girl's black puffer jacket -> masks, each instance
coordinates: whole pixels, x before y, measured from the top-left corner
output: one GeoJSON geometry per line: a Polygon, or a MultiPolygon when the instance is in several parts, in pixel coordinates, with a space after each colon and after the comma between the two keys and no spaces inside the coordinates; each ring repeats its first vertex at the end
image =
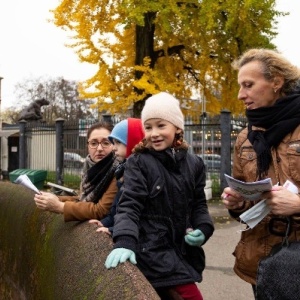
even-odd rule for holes
{"type": "Polygon", "coordinates": [[[114,248],[125,248],[133,250],[136,254],[137,262],[139,268],[154,287],[163,287],[202,281],[202,272],[205,266],[205,256],[202,247],[192,247],[185,243],[184,238],[187,228],[200,229],[208,240],[213,233],[214,229],[213,223],[208,211],[204,190],[206,180],[205,175],[205,169],[202,159],[182,149],[176,151],[168,150],[159,152],[152,150],[142,153],[135,154],[129,157],[125,169],[123,190],[115,218],[115,222],[113,238],[115,243],[114,248]]]}

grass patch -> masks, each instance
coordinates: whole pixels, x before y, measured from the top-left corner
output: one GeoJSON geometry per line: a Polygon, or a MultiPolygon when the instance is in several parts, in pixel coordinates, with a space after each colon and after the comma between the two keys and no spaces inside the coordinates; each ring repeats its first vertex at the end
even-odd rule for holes
{"type": "MultiPolygon", "coordinates": [[[[67,173],[65,173],[64,176],[63,181],[64,179],[64,186],[69,188],[77,190],[80,188],[81,176],[79,175],[67,173]]],[[[48,171],[46,181],[47,183],[48,181],[54,183],[56,182],[56,173],[53,171],[48,171]]]]}

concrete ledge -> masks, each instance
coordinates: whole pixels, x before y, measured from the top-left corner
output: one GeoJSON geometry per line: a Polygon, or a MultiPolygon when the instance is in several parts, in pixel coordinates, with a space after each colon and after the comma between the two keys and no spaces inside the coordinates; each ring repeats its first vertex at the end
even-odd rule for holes
{"type": "Polygon", "coordinates": [[[112,240],[104,234],[95,233],[95,227],[85,222],[73,222],[65,223],[62,216],[38,210],[33,200],[34,193],[22,186],[7,182],[0,182],[0,294],[2,299],[49,299],[62,300],[89,299],[130,300],[135,299],[156,300],[160,299],[150,284],[136,267],[129,263],[125,263],[113,270],[106,270],[104,266],[105,259],[112,248],[112,240]]]}

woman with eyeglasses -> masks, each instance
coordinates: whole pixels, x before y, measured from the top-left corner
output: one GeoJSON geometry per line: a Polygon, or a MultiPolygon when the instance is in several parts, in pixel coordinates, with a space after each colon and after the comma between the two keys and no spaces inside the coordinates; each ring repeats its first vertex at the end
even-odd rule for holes
{"type": "Polygon", "coordinates": [[[82,221],[90,219],[100,219],[107,215],[117,192],[117,187],[116,180],[114,175],[119,163],[114,160],[113,146],[108,138],[114,126],[109,123],[101,122],[93,125],[88,129],[87,136],[88,153],[84,165],[79,196],[58,196],[48,192],[43,192],[34,196],[34,200],[38,208],[47,211],[64,214],[64,221],[82,221]]]}

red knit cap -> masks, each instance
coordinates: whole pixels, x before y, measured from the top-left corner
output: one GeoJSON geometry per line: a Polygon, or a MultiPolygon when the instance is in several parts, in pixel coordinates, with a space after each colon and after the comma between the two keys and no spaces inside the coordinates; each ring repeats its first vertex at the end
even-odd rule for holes
{"type": "Polygon", "coordinates": [[[144,132],[142,123],[141,119],[133,118],[128,118],[128,124],[127,143],[127,148],[126,157],[130,156],[132,153],[133,148],[144,138],[144,132]]]}

